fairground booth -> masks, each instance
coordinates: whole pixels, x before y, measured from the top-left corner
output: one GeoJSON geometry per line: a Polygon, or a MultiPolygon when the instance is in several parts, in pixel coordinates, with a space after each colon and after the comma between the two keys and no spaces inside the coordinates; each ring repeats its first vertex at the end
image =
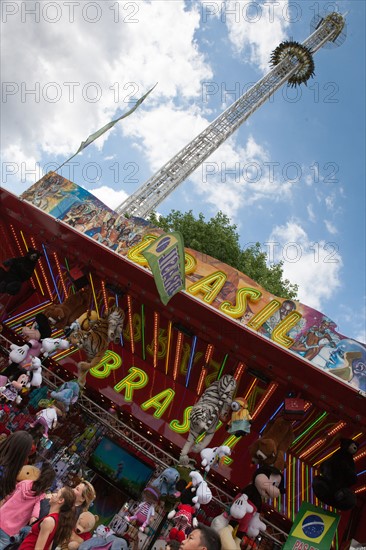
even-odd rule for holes
{"type": "MultiPolygon", "coordinates": [[[[176,468],[184,480],[192,468],[200,472],[212,492],[212,499],[198,510],[198,520],[208,524],[230,506],[238,492],[252,482],[257,466],[253,461],[253,443],[267,460],[269,455],[262,445],[269,427],[279,420],[287,423],[292,436],[284,452],[285,464],[282,471],[284,493],[263,503],[261,516],[266,528],[253,538],[247,537],[241,541],[242,548],[348,548],[351,540],[366,542],[365,516],[366,478],[365,345],[337,332],[335,324],[326,315],[303,304],[272,295],[242,273],[206,255],[184,248],[183,290],[176,292],[182,274],[170,267],[174,254],[159,256],[167,244],[160,240],[163,232],[142,219],[120,217],[91,194],[55,173],[48,174],[19,197],[1,189],[1,262],[26,255],[30,248],[42,252],[31,275],[14,294],[0,293],[1,333],[1,369],[8,367],[10,345],[24,346],[23,326],[31,327],[37,315],[53,304],[74,304],[80,295],[84,308],[99,320],[105,318],[115,305],[124,313],[122,329],[104,350],[96,330],[93,334],[94,357],[102,349],[102,356],[93,362],[80,341],[78,346],[69,336],[66,348],[61,344],[41,353],[42,385],[21,389],[14,401],[1,395],[0,431],[5,433],[28,428],[37,411],[53,402],[49,392],[59,389],[66,382],[79,381],[80,392],[47,440],[42,439],[40,453],[54,462],[59,481],[65,482],[80,473],[94,484],[97,494],[93,509],[103,523],[141,548],[162,548],[172,524],[167,515],[178,499],[170,494],[156,504],[154,518],[143,532],[125,517],[132,514],[145,486],[168,468],[176,468]],[[220,419],[208,448],[227,446],[230,450],[207,471],[202,467],[200,454],[189,449],[184,467],[180,458],[190,432],[190,411],[206,392],[228,374],[236,381],[233,398],[243,398],[251,419],[245,431],[230,431],[230,419],[220,419]],[[322,465],[338,452],[342,438],[355,441],[357,449],[352,458],[358,480],[346,489],[354,499],[345,511],[321,501],[314,492],[314,480],[322,472],[322,465]],[[156,242],[164,243],[154,248],[161,267],[160,280],[151,271],[146,250],[156,242]],[[89,365],[83,374],[86,383],[80,384],[80,363],[89,365]],[[168,299],[160,292],[162,282],[168,299]]],[[[66,340],[65,327],[60,328],[56,321],[50,338],[66,340]]],[[[71,306],[67,311],[69,322],[79,318],[71,306]]]]}

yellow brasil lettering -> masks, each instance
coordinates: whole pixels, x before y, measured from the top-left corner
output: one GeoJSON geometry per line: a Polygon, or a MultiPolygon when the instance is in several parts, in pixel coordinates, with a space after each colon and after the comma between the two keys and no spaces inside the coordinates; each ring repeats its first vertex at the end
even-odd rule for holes
{"type": "Polygon", "coordinates": [[[129,370],[129,375],[123,379],[114,386],[114,390],[118,393],[122,392],[122,390],[125,390],[124,400],[128,401],[132,401],[133,393],[135,389],[140,389],[146,386],[149,380],[147,374],[142,370],[132,366],[129,370]]]}
{"type": "Polygon", "coordinates": [[[250,320],[247,324],[247,327],[250,327],[257,331],[265,322],[268,319],[280,308],[281,304],[280,300],[272,300],[261,310],[254,316],[250,320]]]}
{"type": "Polygon", "coordinates": [[[217,271],[208,276],[201,279],[197,282],[190,286],[187,291],[193,295],[195,295],[199,293],[203,294],[203,301],[207,303],[211,304],[217,296],[226,282],[227,276],[226,274],[220,271],[217,271]]]}
{"type": "Polygon", "coordinates": [[[157,418],[161,418],[161,417],[173,399],[175,395],[174,390],[168,388],[157,395],[144,402],[141,406],[142,410],[146,410],[152,407],[156,409],[153,416],[157,418]]]}
{"type": "Polygon", "coordinates": [[[104,355],[102,360],[94,367],[90,370],[90,374],[95,377],[100,379],[107,378],[112,370],[117,370],[122,364],[122,360],[120,356],[116,353],[110,350],[107,350],[104,355]]]}
{"type": "Polygon", "coordinates": [[[171,421],[169,425],[172,430],[177,433],[183,434],[189,431],[190,423],[189,424],[190,413],[192,409],[192,406],[188,406],[190,407],[185,408],[183,415],[183,420],[181,424],[180,424],[178,420],[175,419],[171,421]]]}
{"type": "Polygon", "coordinates": [[[271,339],[284,347],[289,348],[294,344],[294,340],[290,337],[285,334],[294,327],[299,321],[302,317],[300,313],[293,311],[288,315],[276,326],[271,334],[271,339]]]}
{"type": "Polygon", "coordinates": [[[247,301],[253,302],[257,302],[263,294],[259,290],[247,287],[243,287],[245,288],[238,289],[236,295],[236,305],[233,305],[230,301],[226,301],[222,302],[219,309],[224,313],[235,319],[243,316],[247,308],[247,301]]]}

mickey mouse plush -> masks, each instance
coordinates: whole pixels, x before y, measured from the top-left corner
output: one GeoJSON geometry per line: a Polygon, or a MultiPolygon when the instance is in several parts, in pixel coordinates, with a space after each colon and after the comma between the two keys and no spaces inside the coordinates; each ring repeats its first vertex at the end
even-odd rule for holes
{"type": "Polygon", "coordinates": [[[23,283],[32,277],[35,268],[39,258],[42,254],[34,248],[30,248],[24,256],[7,259],[3,263],[6,269],[0,267],[0,293],[12,295],[16,295],[20,290],[23,283]]]}
{"type": "Polygon", "coordinates": [[[266,465],[257,469],[254,474],[252,479],[252,483],[243,488],[232,504],[230,511],[229,525],[219,531],[222,546],[222,550],[237,550],[240,546],[240,539],[250,532],[251,523],[256,513],[260,513],[263,500],[277,498],[280,494],[284,492],[282,473],[276,467],[266,465]],[[236,538],[233,538],[233,530],[238,527],[236,538]]]}
{"type": "Polygon", "coordinates": [[[349,487],[353,486],[357,481],[357,476],[353,457],[358,448],[358,443],[350,439],[340,439],[340,449],[333,454],[329,459],[323,462],[320,468],[320,475],[314,476],[312,485],[314,492],[318,499],[324,503],[335,507],[340,510],[348,510],[354,507],[356,503],[356,497],[349,487]]]}

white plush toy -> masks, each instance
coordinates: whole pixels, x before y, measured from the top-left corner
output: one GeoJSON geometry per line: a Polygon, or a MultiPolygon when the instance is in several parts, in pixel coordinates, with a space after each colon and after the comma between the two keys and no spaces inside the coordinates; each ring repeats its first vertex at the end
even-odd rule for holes
{"type": "Polygon", "coordinates": [[[57,350],[64,350],[69,349],[70,345],[69,341],[61,338],[46,338],[42,340],[42,342],[41,353],[46,357],[47,357],[51,354],[57,350]]]}
{"type": "Polygon", "coordinates": [[[42,365],[41,360],[37,357],[33,357],[29,369],[31,376],[30,382],[28,382],[27,387],[40,387],[42,383],[42,365]]]}
{"type": "Polygon", "coordinates": [[[204,468],[206,472],[209,472],[211,467],[213,467],[219,463],[220,459],[226,456],[230,456],[232,450],[227,446],[219,446],[221,447],[208,448],[204,449],[200,452],[201,460],[202,458],[201,464],[204,468]]]}
{"type": "Polygon", "coordinates": [[[192,502],[197,510],[202,505],[207,504],[211,501],[212,497],[212,493],[208,485],[201,475],[198,471],[194,471],[189,474],[192,480],[192,490],[195,491],[196,495],[192,500],[192,502]]]}
{"type": "Polygon", "coordinates": [[[248,537],[253,539],[257,537],[260,531],[263,532],[266,530],[266,525],[260,519],[260,515],[257,511],[253,516],[247,530],[247,533],[248,537]]]}
{"type": "Polygon", "coordinates": [[[248,512],[252,513],[254,509],[252,505],[248,503],[248,496],[244,493],[236,498],[232,504],[230,510],[230,516],[235,519],[242,519],[248,512]]]}
{"type": "Polygon", "coordinates": [[[220,530],[228,526],[229,522],[229,518],[228,514],[225,512],[214,518],[213,519],[211,523],[211,527],[217,532],[220,532],[220,530]]]}

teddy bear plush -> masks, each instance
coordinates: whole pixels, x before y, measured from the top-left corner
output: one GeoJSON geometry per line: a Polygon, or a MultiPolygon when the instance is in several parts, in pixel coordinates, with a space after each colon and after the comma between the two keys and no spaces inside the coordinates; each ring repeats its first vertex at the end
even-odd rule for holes
{"type": "Polygon", "coordinates": [[[252,463],[260,465],[271,465],[283,472],[283,470],[285,465],[284,456],[294,439],[294,435],[291,422],[283,417],[278,417],[273,421],[269,422],[263,432],[262,437],[249,446],[249,453],[252,458],[252,463]]]}
{"type": "Polygon", "coordinates": [[[96,523],[100,518],[96,515],[95,515],[88,511],[81,513],[77,521],[76,526],[73,532],[70,540],[68,544],[68,550],[77,550],[83,542],[92,538],[92,533],[91,533],[94,529],[96,523]]]}
{"type": "Polygon", "coordinates": [[[31,278],[39,258],[42,254],[34,248],[29,248],[26,254],[22,256],[8,259],[3,262],[4,268],[0,266],[0,293],[5,294],[14,295],[18,294],[21,289],[23,283],[31,278]]]}
{"type": "Polygon", "coordinates": [[[16,478],[17,482],[28,480],[34,481],[38,480],[39,477],[41,472],[39,468],[35,466],[31,465],[24,465],[20,470],[16,478]]]}
{"type": "Polygon", "coordinates": [[[340,439],[340,449],[333,454],[329,459],[324,461],[320,467],[320,474],[314,477],[312,485],[315,494],[319,500],[328,505],[333,506],[340,510],[348,510],[352,508],[356,505],[356,497],[350,487],[357,482],[357,476],[353,457],[358,448],[358,443],[350,439],[340,439]]]}
{"type": "Polygon", "coordinates": [[[89,309],[89,305],[91,294],[89,290],[80,290],[74,294],[70,294],[62,304],[52,304],[45,308],[44,313],[53,327],[59,329],[63,329],[71,325],[71,323],[89,309]]]}

